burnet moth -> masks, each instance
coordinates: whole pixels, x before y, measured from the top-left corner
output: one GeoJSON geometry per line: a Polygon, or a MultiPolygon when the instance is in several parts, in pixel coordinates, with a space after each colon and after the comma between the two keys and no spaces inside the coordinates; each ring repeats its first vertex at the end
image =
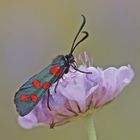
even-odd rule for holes
{"type": "MultiPolygon", "coordinates": [[[[43,96],[43,95],[48,94],[48,98],[49,96],[49,89],[53,83],[54,84],[56,81],[55,91],[56,93],[56,88],[58,84],[60,79],[62,78],[64,74],[68,73],[70,66],[77,71],[88,74],[90,74],[90,72],[85,72],[78,69],[74,58],[73,53],[76,47],[88,37],[88,32],[82,30],[86,22],[86,19],[84,15],[82,15],[83,21],[73,41],[71,49],[68,55],[60,55],[55,58],[50,65],[49,65],[44,69],[40,72],[29,79],[26,83],[22,85],[16,93],[14,99],[14,103],[16,104],[17,112],[18,112],[20,116],[24,116],[31,112],[32,110],[38,103],[43,96]],[[83,33],[84,35],[76,44],[76,41],[80,33],[83,33]]],[[[49,105],[49,97],[48,99],[48,107],[49,105]]]]}

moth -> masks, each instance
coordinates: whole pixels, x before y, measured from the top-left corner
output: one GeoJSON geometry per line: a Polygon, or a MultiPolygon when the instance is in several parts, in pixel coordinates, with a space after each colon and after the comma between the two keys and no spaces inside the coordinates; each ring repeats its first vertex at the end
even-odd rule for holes
{"type": "Polygon", "coordinates": [[[48,107],[49,105],[49,99],[50,93],[49,89],[52,85],[52,84],[56,83],[55,89],[55,93],[58,85],[59,81],[63,76],[63,75],[68,73],[69,72],[69,68],[71,67],[77,71],[88,74],[91,72],[85,72],[78,69],[74,58],[73,53],[77,46],[82,42],[88,37],[88,32],[84,31],[82,31],[84,26],[86,22],[86,19],[84,15],[81,15],[83,20],[81,25],[73,41],[72,46],[70,50],[69,54],[65,55],[60,55],[55,58],[52,62],[52,63],[47,66],[47,67],[37,74],[31,77],[26,83],[22,85],[16,93],[14,97],[14,102],[16,106],[17,112],[18,112],[20,116],[24,116],[31,112],[35,106],[36,106],[43,96],[43,95],[48,94],[48,107]],[[80,33],[84,34],[82,38],[78,41],[77,40],[78,37],[80,33]]]}

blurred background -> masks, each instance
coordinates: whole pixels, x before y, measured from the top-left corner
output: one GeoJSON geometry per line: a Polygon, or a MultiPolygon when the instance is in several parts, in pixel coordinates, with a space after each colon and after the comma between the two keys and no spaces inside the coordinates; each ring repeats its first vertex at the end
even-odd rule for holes
{"type": "Polygon", "coordinates": [[[82,21],[81,14],[85,15],[87,19],[87,23],[85,28],[90,34],[89,38],[77,48],[74,55],[76,55],[80,52],[84,52],[86,50],[90,56],[94,56],[94,66],[99,66],[105,68],[112,66],[118,67],[122,65],[131,64],[135,71],[136,75],[134,80],[113,103],[103,109],[96,114],[94,116],[96,127],[98,140],[140,140],[140,95],[139,91],[140,83],[140,34],[140,0],[75,0],[37,0],[0,0],[0,80],[0,140],[39,140],[37,139],[46,140],[86,140],[87,138],[86,130],[82,121],[73,122],[57,128],[51,129],[45,126],[38,127],[31,130],[25,130],[19,127],[17,120],[18,114],[16,113],[13,101],[14,95],[20,85],[24,83],[27,79],[47,66],[56,55],[66,53],[69,51],[74,37],[82,21]]]}

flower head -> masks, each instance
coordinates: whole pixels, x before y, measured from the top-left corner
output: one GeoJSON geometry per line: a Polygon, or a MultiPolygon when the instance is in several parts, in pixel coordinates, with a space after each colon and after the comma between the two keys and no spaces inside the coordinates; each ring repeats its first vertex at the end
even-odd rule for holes
{"type": "Polygon", "coordinates": [[[75,71],[71,68],[69,72],[67,72],[69,73],[64,75],[63,79],[60,80],[57,88],[56,93],[54,92],[55,84],[50,88],[50,95],[49,97],[47,92],[46,94],[34,109],[27,115],[23,117],[19,117],[19,124],[24,128],[31,128],[42,124],[49,125],[52,127],[64,124],[71,121],[74,118],[76,118],[82,115],[86,115],[94,112],[102,107],[106,104],[113,100],[122,90],[124,87],[130,83],[134,76],[134,74],[133,70],[130,65],[126,66],[123,66],[119,68],[110,67],[104,70],[100,68],[96,68],[91,66],[90,63],[88,56],[85,52],[84,54],[84,60],[80,53],[78,59],[84,64],[79,67],[80,70],[88,72],[92,72],[92,74],[87,74],[76,71],[75,71]]]}

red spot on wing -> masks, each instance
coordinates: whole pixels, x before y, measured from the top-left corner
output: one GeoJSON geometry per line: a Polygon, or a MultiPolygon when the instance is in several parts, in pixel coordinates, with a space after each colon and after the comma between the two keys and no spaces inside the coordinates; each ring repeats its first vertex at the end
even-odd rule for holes
{"type": "Polygon", "coordinates": [[[62,73],[63,69],[61,68],[57,71],[56,75],[57,77],[62,73]]]}
{"type": "Polygon", "coordinates": [[[51,68],[50,71],[51,74],[55,75],[56,73],[59,69],[59,67],[57,66],[55,66],[51,68]]]}
{"type": "Polygon", "coordinates": [[[33,83],[34,87],[38,89],[39,87],[40,89],[40,82],[37,80],[35,80],[31,83],[33,83]]]}
{"type": "Polygon", "coordinates": [[[38,98],[35,94],[32,94],[31,97],[32,102],[37,102],[38,98]]]}
{"type": "Polygon", "coordinates": [[[43,85],[44,90],[45,89],[48,89],[50,85],[48,82],[45,82],[43,85]]]}
{"type": "Polygon", "coordinates": [[[55,66],[50,69],[50,73],[58,77],[61,73],[62,73],[63,69],[58,67],[59,66],[55,66]]]}
{"type": "Polygon", "coordinates": [[[25,102],[28,100],[28,96],[26,95],[21,95],[21,99],[24,103],[25,102]]]}

